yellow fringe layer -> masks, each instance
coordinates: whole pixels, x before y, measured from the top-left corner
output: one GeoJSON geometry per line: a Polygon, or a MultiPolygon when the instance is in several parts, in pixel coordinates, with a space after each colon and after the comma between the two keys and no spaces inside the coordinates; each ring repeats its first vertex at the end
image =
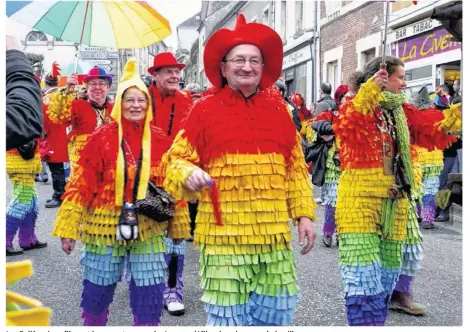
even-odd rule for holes
{"type": "MultiPolygon", "coordinates": [[[[291,155],[292,163],[287,163],[283,155],[275,153],[254,155],[244,154],[229,154],[209,160],[202,168],[218,183],[222,214],[223,226],[216,226],[211,198],[207,187],[201,190],[199,202],[195,243],[221,245],[268,245],[290,241],[291,237],[288,221],[292,219],[295,225],[297,218],[304,216],[315,220],[313,194],[299,141],[301,135],[297,135],[298,144],[294,148],[291,155]]],[[[186,199],[194,197],[182,186],[186,179],[196,167],[186,160],[199,161],[197,154],[186,138],[178,135],[168,154],[164,158],[167,165],[167,172],[165,182],[165,188],[173,197],[186,199]]]]}
{"type": "Polygon", "coordinates": [[[434,151],[429,151],[426,149],[421,147],[417,147],[418,154],[419,158],[419,163],[420,163],[422,167],[431,166],[443,166],[443,151],[438,149],[432,150],[434,151]]]}
{"type": "Polygon", "coordinates": [[[381,89],[379,85],[374,81],[374,77],[371,77],[367,82],[362,85],[353,101],[353,104],[356,110],[364,115],[372,114],[381,101],[386,101],[386,97],[383,97],[381,89]]]}
{"type": "Polygon", "coordinates": [[[88,140],[89,134],[83,134],[81,135],[76,135],[74,136],[69,144],[70,157],[71,168],[77,163],[80,157],[80,154],[82,150],[85,146],[88,140]]]}
{"type": "Polygon", "coordinates": [[[48,106],[46,112],[47,115],[52,122],[58,124],[62,124],[71,121],[71,113],[72,103],[75,97],[71,94],[65,94],[62,90],[58,90],[50,97],[48,106]]]}
{"type": "MultiPolygon", "coordinates": [[[[188,208],[186,202],[181,202],[185,204],[179,203],[176,207],[174,216],[171,222],[171,226],[168,230],[167,237],[175,239],[186,239],[190,238],[190,218],[188,208]]],[[[140,225],[140,220],[139,223],[140,225]]]]}
{"type": "Polygon", "coordinates": [[[41,172],[42,168],[39,152],[36,153],[33,159],[29,160],[24,160],[16,149],[13,149],[6,152],[6,171],[9,175],[14,174],[36,174],[41,172]]]}
{"type": "Polygon", "coordinates": [[[438,128],[447,132],[450,131],[461,131],[462,129],[462,120],[461,103],[453,105],[450,105],[450,108],[443,111],[444,115],[444,118],[440,123],[438,128]]]}

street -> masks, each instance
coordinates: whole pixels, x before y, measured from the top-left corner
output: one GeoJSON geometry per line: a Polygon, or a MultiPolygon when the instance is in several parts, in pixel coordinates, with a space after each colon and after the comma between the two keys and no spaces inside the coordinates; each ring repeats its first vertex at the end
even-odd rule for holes
{"type": "MultiPolygon", "coordinates": [[[[459,222],[453,225],[437,223],[438,228],[431,230],[423,230],[425,254],[421,269],[414,284],[414,299],[426,306],[426,313],[422,318],[391,311],[387,322],[387,326],[462,326],[462,226],[459,222]]],[[[23,255],[7,258],[7,262],[29,259],[33,261],[35,274],[32,278],[20,281],[13,289],[20,293],[42,301],[44,305],[53,309],[51,326],[81,326],[81,315],[80,302],[82,283],[79,261],[80,253],[80,246],[69,256],[62,252],[59,239],[50,237],[57,209],[44,209],[45,200],[51,197],[52,185],[50,180],[47,184],[36,184],[39,193],[40,213],[36,230],[39,239],[48,242],[47,248],[27,252],[23,255]]],[[[324,207],[320,205],[317,209],[318,220],[315,227],[318,233],[316,244],[312,252],[305,256],[300,255],[298,245],[294,244],[299,283],[301,288],[301,300],[295,311],[294,326],[346,326],[346,319],[338,263],[338,249],[334,246],[328,249],[323,245],[321,231],[324,207]]],[[[188,243],[184,270],[186,314],[175,318],[165,313],[162,319],[162,325],[177,326],[205,326],[206,316],[200,298],[202,294],[199,286],[198,259],[199,255],[192,244],[188,243]]],[[[109,325],[118,326],[130,326],[132,321],[128,301],[127,287],[119,283],[110,312],[109,325]]],[[[7,179],[6,206],[11,198],[11,183],[7,179]]]]}

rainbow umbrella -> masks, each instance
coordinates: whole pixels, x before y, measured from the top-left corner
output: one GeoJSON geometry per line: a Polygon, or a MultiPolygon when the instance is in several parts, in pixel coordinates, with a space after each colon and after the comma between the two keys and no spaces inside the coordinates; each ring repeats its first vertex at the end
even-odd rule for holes
{"type": "Polygon", "coordinates": [[[6,1],[6,15],[12,19],[35,29],[63,40],[91,46],[125,49],[143,48],[158,42],[171,34],[171,30],[169,22],[145,1],[100,1],[90,0],[88,1],[6,1]]]}

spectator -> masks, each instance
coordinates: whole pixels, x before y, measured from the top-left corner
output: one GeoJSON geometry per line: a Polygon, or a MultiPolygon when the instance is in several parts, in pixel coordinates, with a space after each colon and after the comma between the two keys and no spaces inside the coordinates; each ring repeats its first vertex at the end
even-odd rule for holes
{"type": "Polygon", "coordinates": [[[317,116],[323,112],[330,110],[328,109],[336,110],[337,106],[335,102],[331,96],[332,88],[331,84],[327,83],[322,83],[320,87],[321,97],[317,104],[315,108],[315,116],[317,116]]]}
{"type": "Polygon", "coordinates": [[[284,100],[287,104],[292,115],[293,120],[297,130],[299,133],[302,127],[298,112],[296,111],[296,107],[286,96],[287,87],[286,86],[284,82],[280,79],[276,81],[275,85],[277,89],[281,94],[284,100]]]}
{"type": "Polygon", "coordinates": [[[6,145],[6,150],[20,147],[25,144],[29,143],[41,135],[43,126],[43,117],[41,101],[41,90],[38,82],[35,77],[29,62],[25,54],[20,51],[20,45],[18,41],[15,37],[6,35],[6,136],[7,140],[6,145]]]}

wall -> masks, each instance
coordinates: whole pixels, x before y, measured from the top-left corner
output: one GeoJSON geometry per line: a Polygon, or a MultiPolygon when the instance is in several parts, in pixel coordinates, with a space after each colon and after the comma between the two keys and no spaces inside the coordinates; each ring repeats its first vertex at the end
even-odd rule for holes
{"type": "Polygon", "coordinates": [[[320,2],[320,15],[322,19],[320,31],[320,81],[326,81],[327,62],[336,60],[338,61],[339,81],[346,81],[348,77],[363,65],[361,62],[361,52],[370,49],[375,49],[375,56],[380,55],[380,48],[381,38],[380,34],[381,28],[384,22],[384,6],[383,2],[343,2],[343,7],[340,8],[339,13],[344,12],[344,14],[332,19],[328,21],[328,17],[326,10],[325,1],[320,2]]]}
{"type": "Polygon", "coordinates": [[[183,49],[190,50],[191,47],[193,43],[199,36],[199,34],[197,30],[197,27],[181,27],[177,29],[178,39],[178,49],[183,49]]]}

